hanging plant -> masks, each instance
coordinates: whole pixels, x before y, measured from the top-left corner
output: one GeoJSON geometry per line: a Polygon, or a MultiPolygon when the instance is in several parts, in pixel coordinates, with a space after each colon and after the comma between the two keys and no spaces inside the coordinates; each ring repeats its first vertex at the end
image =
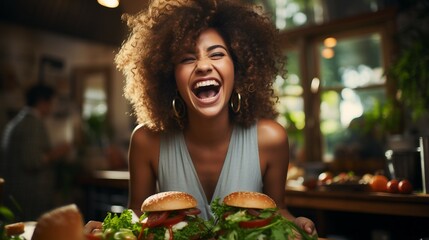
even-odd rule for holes
{"type": "Polygon", "coordinates": [[[398,45],[399,49],[399,55],[388,70],[388,74],[395,83],[398,90],[398,99],[410,113],[413,120],[416,120],[425,114],[429,112],[429,30],[426,23],[429,19],[429,3],[422,1],[411,1],[410,6],[404,18],[407,22],[397,34],[398,45]]]}
{"type": "Polygon", "coordinates": [[[390,70],[390,75],[396,82],[399,93],[399,100],[410,110],[413,121],[417,119],[429,111],[429,50],[428,46],[424,46],[429,40],[427,37],[425,38],[417,39],[411,46],[403,51],[401,55],[392,66],[390,70]],[[422,42],[426,40],[426,43],[422,42]]]}

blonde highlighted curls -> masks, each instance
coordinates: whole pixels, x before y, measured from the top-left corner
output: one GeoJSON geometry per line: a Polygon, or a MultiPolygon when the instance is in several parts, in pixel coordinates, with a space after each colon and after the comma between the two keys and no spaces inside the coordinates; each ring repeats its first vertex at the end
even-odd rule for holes
{"type": "Polygon", "coordinates": [[[180,124],[175,117],[171,108],[172,101],[176,96],[176,83],[174,77],[174,60],[181,52],[194,48],[196,40],[200,33],[208,28],[215,28],[222,35],[228,46],[234,62],[235,70],[235,89],[241,96],[241,109],[237,114],[231,113],[232,120],[243,126],[249,126],[261,118],[269,118],[274,119],[277,115],[275,108],[276,98],[272,89],[273,81],[277,75],[282,73],[284,62],[279,46],[277,29],[273,25],[269,17],[262,14],[261,8],[238,1],[225,0],[153,0],[148,9],[134,16],[124,16],[131,30],[129,38],[125,41],[115,59],[117,66],[124,74],[126,78],[126,82],[124,90],[125,96],[130,102],[139,123],[144,124],[154,132],[167,132],[179,129],[186,124],[186,116],[180,124]]]}

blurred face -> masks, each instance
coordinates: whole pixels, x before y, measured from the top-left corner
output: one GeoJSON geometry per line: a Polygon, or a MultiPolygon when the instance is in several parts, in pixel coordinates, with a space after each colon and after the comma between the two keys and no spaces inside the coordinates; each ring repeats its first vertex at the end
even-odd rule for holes
{"type": "Polygon", "coordinates": [[[36,108],[37,108],[39,112],[42,117],[47,117],[51,114],[53,107],[53,99],[49,100],[42,100],[37,104],[36,108]]]}
{"type": "Polygon", "coordinates": [[[184,54],[180,56],[175,64],[175,77],[179,92],[187,106],[188,114],[198,114],[207,117],[215,116],[228,110],[228,103],[234,84],[234,64],[223,39],[219,33],[213,29],[207,29],[201,33],[196,43],[195,49],[191,49],[184,54]]]}

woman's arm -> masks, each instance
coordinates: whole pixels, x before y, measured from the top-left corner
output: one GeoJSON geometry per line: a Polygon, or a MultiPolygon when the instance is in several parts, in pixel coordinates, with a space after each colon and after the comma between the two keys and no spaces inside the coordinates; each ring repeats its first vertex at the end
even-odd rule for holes
{"type": "Polygon", "coordinates": [[[258,121],[258,141],[262,175],[264,186],[263,191],[274,200],[280,209],[284,209],[285,186],[287,173],[287,169],[289,161],[289,149],[287,133],[283,127],[275,121],[263,119],[258,121]]]}
{"type": "Polygon", "coordinates": [[[138,217],[142,214],[141,207],[142,202],[148,197],[156,193],[156,185],[159,154],[159,135],[151,132],[142,126],[136,127],[131,136],[128,159],[129,163],[129,171],[130,175],[129,188],[129,197],[128,208],[133,210],[138,217]]]}
{"type": "Polygon", "coordinates": [[[283,126],[272,120],[259,120],[258,125],[258,140],[260,160],[264,186],[263,189],[264,193],[271,197],[276,203],[279,208],[282,215],[294,222],[308,233],[311,234],[316,234],[314,223],[310,219],[303,217],[296,218],[288,211],[284,201],[287,172],[289,161],[289,146],[287,133],[283,126]]]}

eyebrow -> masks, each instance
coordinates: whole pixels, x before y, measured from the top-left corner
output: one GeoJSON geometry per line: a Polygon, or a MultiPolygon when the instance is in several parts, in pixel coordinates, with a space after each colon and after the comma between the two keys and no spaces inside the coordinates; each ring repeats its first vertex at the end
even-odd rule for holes
{"type": "Polygon", "coordinates": [[[214,45],[209,47],[208,46],[207,51],[209,51],[213,50],[217,48],[221,48],[228,52],[228,51],[224,46],[220,45],[214,45]]]}

